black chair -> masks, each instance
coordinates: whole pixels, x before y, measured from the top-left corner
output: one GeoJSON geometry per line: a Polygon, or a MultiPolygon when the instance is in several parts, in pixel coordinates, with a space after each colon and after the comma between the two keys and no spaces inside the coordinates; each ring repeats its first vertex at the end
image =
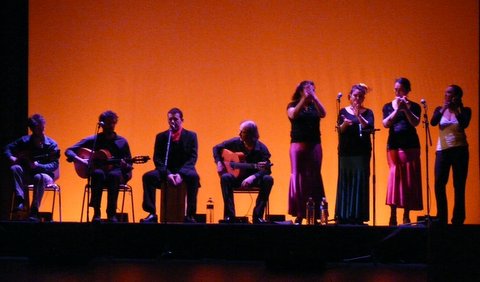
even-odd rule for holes
{"type": "MultiPolygon", "coordinates": [[[[132,220],[135,223],[134,206],[133,193],[133,189],[130,185],[126,184],[120,184],[119,187],[119,192],[123,193],[122,196],[121,213],[123,216],[125,200],[125,195],[126,193],[130,193],[131,204],[132,220]]],[[[85,185],[82,203],[81,215],[80,222],[83,222],[83,218],[84,210],[86,211],[85,207],[86,203],[90,200],[90,192],[91,188],[89,184],[88,184],[86,185],[85,185]]],[[[87,213],[86,220],[88,223],[90,219],[88,217],[88,211],[87,213]]],[[[103,190],[103,191],[107,191],[107,190],[106,186],[103,190]]],[[[122,221],[121,217],[118,221],[122,221]]],[[[87,204],[87,210],[88,208],[88,202],[87,204]]]]}
{"type": "MultiPolygon", "coordinates": [[[[260,193],[260,187],[250,187],[248,188],[237,188],[233,190],[234,195],[237,194],[247,194],[251,195],[252,194],[256,194],[258,198],[258,194],[260,193]]],[[[268,218],[269,216],[269,201],[267,200],[265,208],[265,218],[268,218]]]]}

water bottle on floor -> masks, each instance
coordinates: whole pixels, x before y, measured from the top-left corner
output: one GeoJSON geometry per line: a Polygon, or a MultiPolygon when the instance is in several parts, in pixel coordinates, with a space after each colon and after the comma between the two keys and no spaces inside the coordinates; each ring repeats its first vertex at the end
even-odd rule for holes
{"type": "Polygon", "coordinates": [[[306,204],[306,224],[309,225],[314,225],[315,223],[315,203],[312,197],[309,197],[306,204]]]}
{"type": "Polygon", "coordinates": [[[328,203],[326,199],[326,197],[323,197],[321,202],[320,209],[321,215],[320,220],[320,224],[323,225],[327,225],[328,223],[328,215],[329,217],[328,209],[328,203]]]}
{"type": "Polygon", "coordinates": [[[210,197],[207,202],[206,206],[207,216],[207,223],[214,223],[214,203],[212,198],[210,197]]]}

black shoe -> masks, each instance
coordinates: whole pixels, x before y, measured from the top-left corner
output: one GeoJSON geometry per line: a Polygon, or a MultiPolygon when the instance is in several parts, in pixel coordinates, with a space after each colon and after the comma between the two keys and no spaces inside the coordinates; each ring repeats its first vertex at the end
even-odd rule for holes
{"type": "Polygon", "coordinates": [[[295,217],[294,223],[300,225],[302,224],[303,218],[299,217],[297,217],[296,219],[295,217]]]}
{"type": "Polygon", "coordinates": [[[20,202],[21,203],[16,204],[13,210],[14,212],[23,211],[25,210],[25,208],[24,204],[20,202]]]}
{"type": "Polygon", "coordinates": [[[117,215],[112,215],[114,216],[108,217],[108,222],[115,223],[119,222],[118,221],[117,217],[115,216],[117,215]]]}
{"type": "Polygon", "coordinates": [[[223,222],[226,223],[235,223],[235,217],[230,217],[228,216],[224,218],[223,222]]]}
{"type": "Polygon", "coordinates": [[[101,222],[101,214],[99,209],[97,210],[95,210],[94,213],[92,220],[93,223],[97,223],[101,222]]]}
{"type": "Polygon", "coordinates": [[[187,216],[184,218],[184,222],[187,223],[196,223],[196,221],[193,216],[187,216]]]}
{"type": "Polygon", "coordinates": [[[263,224],[268,222],[262,218],[253,218],[253,223],[256,224],[263,224]]]}
{"type": "Polygon", "coordinates": [[[149,214],[148,216],[143,219],[140,220],[141,223],[156,223],[158,222],[158,218],[156,214],[149,214]]]}
{"type": "Polygon", "coordinates": [[[31,214],[28,219],[30,222],[40,222],[40,218],[39,220],[38,215],[31,214]]]}

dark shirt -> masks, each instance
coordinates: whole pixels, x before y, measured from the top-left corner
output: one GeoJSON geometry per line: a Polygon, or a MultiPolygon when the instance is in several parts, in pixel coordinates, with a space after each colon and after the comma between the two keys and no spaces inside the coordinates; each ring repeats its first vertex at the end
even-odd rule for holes
{"type": "MultiPolygon", "coordinates": [[[[113,139],[109,139],[105,138],[105,134],[102,132],[98,134],[95,146],[95,151],[102,150],[107,150],[111,154],[112,158],[117,159],[131,159],[131,154],[128,142],[125,138],[116,134],[113,139]]],[[[94,145],[95,135],[93,135],[88,137],[81,140],[77,143],[66,150],[65,154],[67,157],[67,161],[72,162],[77,154],[77,150],[80,148],[86,148],[92,150],[94,145]]],[[[122,168],[122,171],[126,179],[130,179],[132,175],[132,166],[128,165],[126,168],[122,168]]],[[[113,162],[112,164],[114,168],[120,168],[121,166],[120,162],[113,162]]]]}
{"type": "MultiPolygon", "coordinates": [[[[389,129],[389,134],[387,142],[387,149],[399,149],[420,148],[420,144],[418,136],[415,127],[409,123],[407,118],[403,112],[400,112],[394,120],[392,120],[392,124],[389,129]]],[[[421,111],[420,105],[414,102],[409,101],[412,113],[418,117],[420,117],[421,111]]],[[[391,102],[384,105],[383,110],[383,117],[384,119],[390,115],[394,110],[392,103],[391,102]]]]}
{"type": "MultiPolygon", "coordinates": [[[[317,144],[321,144],[320,131],[320,114],[316,107],[312,104],[305,108],[300,111],[298,115],[295,119],[290,119],[291,125],[291,130],[290,135],[291,139],[291,143],[301,142],[305,142],[317,144]]],[[[288,104],[287,109],[293,107],[297,105],[299,101],[295,101],[288,104]]]]}
{"type": "MultiPolygon", "coordinates": [[[[37,161],[38,165],[35,169],[31,170],[31,174],[44,173],[50,175],[53,179],[54,173],[59,167],[59,159],[60,151],[56,142],[52,139],[46,136],[44,139],[43,146],[40,148],[34,145],[33,140],[31,135],[26,135],[7,145],[4,152],[7,158],[14,156],[18,158],[24,158],[28,161],[37,161]]],[[[22,164],[23,169],[30,169],[29,167],[22,164]]]]}
{"type": "MultiPolygon", "coordinates": [[[[261,141],[257,141],[252,151],[248,151],[240,137],[235,137],[225,141],[213,147],[213,157],[216,163],[223,161],[222,156],[223,149],[229,150],[233,152],[240,152],[244,154],[246,163],[252,163],[265,162],[270,163],[270,159],[271,155],[267,147],[261,141]]],[[[247,177],[251,175],[255,175],[257,179],[272,173],[269,165],[265,170],[246,169],[244,175],[247,177]]]]}
{"type": "Polygon", "coordinates": [[[362,134],[360,134],[360,123],[358,119],[355,115],[350,114],[344,107],[340,112],[339,119],[339,124],[343,123],[345,117],[353,122],[353,124],[345,128],[344,132],[340,133],[339,137],[339,148],[338,148],[340,156],[348,156],[369,155],[371,151],[372,147],[370,138],[370,134],[374,127],[374,115],[372,110],[367,109],[360,115],[368,122],[368,126],[362,127],[362,134]]]}
{"type": "Polygon", "coordinates": [[[170,139],[170,145],[169,154],[167,162],[167,167],[165,167],[166,155],[170,131],[168,130],[157,134],[154,149],[154,161],[156,169],[160,171],[163,174],[178,173],[182,175],[190,175],[194,172],[196,173],[195,165],[198,157],[198,142],[196,133],[182,128],[180,135],[180,139],[176,142],[170,139]]]}

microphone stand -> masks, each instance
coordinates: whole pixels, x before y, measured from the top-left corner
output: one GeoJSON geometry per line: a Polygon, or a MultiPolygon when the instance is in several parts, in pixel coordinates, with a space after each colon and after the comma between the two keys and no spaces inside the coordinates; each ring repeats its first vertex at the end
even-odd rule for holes
{"type": "Polygon", "coordinates": [[[375,133],[376,131],[380,131],[380,129],[373,128],[370,132],[372,136],[372,195],[373,193],[372,198],[373,204],[372,202],[373,208],[373,226],[376,226],[376,164],[375,143],[375,133]]]}
{"type": "Polygon", "coordinates": [[[96,127],[94,137],[92,148],[92,150],[89,156],[87,167],[88,176],[87,179],[87,187],[89,187],[89,190],[87,190],[87,203],[86,218],[87,216],[86,222],[89,222],[89,214],[90,196],[90,192],[92,189],[91,183],[92,179],[92,167],[93,169],[92,163],[93,157],[95,153],[96,146],[99,132],[101,125],[100,121],[96,127]]]}
{"type": "MultiPolygon", "coordinates": [[[[168,171],[168,164],[170,147],[172,134],[172,128],[170,128],[169,131],[168,139],[167,143],[165,159],[164,163],[165,167],[165,170],[168,171]]],[[[164,194],[164,198],[166,199],[162,199],[163,204],[161,209],[163,210],[161,211],[166,213],[167,209],[167,202],[168,196],[167,198],[168,186],[168,180],[169,179],[165,178],[164,194]]],[[[167,218],[165,215],[163,223],[167,223],[167,218]]],[[[165,176],[168,177],[168,175],[165,176]]]]}
{"type": "MultiPolygon", "coordinates": [[[[336,123],[335,130],[337,133],[337,139],[338,137],[337,144],[338,144],[337,147],[337,172],[340,173],[340,147],[340,123],[339,125],[340,119],[340,109],[341,97],[342,96],[338,95],[336,101],[336,106],[337,118],[336,123]]],[[[338,215],[334,214],[334,220],[338,221],[337,220],[336,216],[338,215]]]]}
{"type": "Polygon", "coordinates": [[[429,146],[432,146],[431,133],[430,135],[429,125],[429,121],[427,111],[427,107],[426,103],[423,104],[424,108],[424,114],[423,116],[424,120],[423,120],[425,132],[425,152],[426,158],[425,156],[426,164],[426,184],[427,206],[427,213],[425,217],[425,220],[427,224],[427,226],[429,226],[431,222],[430,211],[430,187],[429,182],[430,184],[429,177],[429,146]]]}

